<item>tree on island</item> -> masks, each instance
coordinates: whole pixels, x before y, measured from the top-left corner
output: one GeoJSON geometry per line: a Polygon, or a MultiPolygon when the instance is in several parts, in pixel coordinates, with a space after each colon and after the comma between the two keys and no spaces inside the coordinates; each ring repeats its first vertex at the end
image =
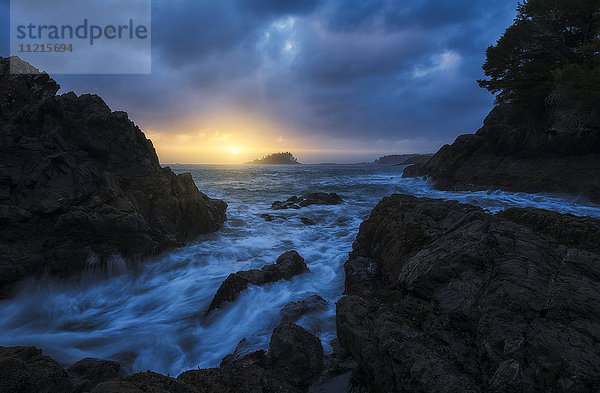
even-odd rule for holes
{"type": "Polygon", "coordinates": [[[496,44],[488,48],[486,61],[483,68],[488,79],[478,80],[479,85],[497,95],[498,104],[513,102],[527,107],[544,105],[544,101],[553,91],[563,88],[571,89],[582,99],[600,102],[600,0],[530,0],[519,4],[517,18],[496,44]]]}
{"type": "Polygon", "coordinates": [[[266,156],[260,159],[256,159],[250,162],[245,163],[248,164],[300,164],[294,156],[289,152],[282,152],[280,153],[274,153],[266,156]]]}

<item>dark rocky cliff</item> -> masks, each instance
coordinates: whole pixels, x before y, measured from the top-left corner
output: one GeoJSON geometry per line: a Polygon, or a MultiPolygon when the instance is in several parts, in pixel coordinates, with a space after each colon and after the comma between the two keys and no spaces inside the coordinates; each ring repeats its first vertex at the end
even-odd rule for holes
{"type": "Polygon", "coordinates": [[[394,195],[382,200],[362,225],[349,259],[345,264],[346,294],[337,304],[337,331],[339,344],[351,354],[372,377],[376,386],[386,392],[592,392],[600,385],[600,220],[583,218],[530,208],[514,208],[492,215],[477,207],[446,201],[394,195]]]}
{"type": "Polygon", "coordinates": [[[554,91],[546,100],[542,113],[530,113],[512,104],[498,105],[486,118],[483,127],[474,134],[461,135],[452,145],[443,146],[426,164],[419,164],[406,168],[404,177],[415,177],[426,176],[433,179],[437,188],[444,190],[504,189],[512,191],[535,192],[554,192],[585,196],[595,202],[600,202],[600,109],[591,103],[581,99],[567,89],[554,91]]]}
{"type": "Polygon", "coordinates": [[[129,259],[156,253],[194,238],[200,234],[218,230],[225,220],[226,202],[209,198],[197,189],[190,174],[175,175],[169,168],[162,168],[152,144],[124,112],[112,112],[100,97],[94,95],[56,94],[60,86],[46,74],[14,75],[9,74],[9,58],[0,59],[0,291],[21,278],[43,271],[64,276],[79,271],[92,264],[100,265],[116,255],[129,259]]]}

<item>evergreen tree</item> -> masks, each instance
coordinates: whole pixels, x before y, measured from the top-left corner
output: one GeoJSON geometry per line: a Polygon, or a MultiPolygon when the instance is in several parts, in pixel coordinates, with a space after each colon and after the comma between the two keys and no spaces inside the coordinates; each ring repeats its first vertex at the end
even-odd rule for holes
{"type": "Polygon", "coordinates": [[[483,69],[488,79],[478,81],[479,85],[496,94],[498,103],[517,102],[524,105],[543,105],[545,99],[556,87],[567,86],[577,89],[583,94],[600,98],[600,0],[528,0],[518,5],[518,14],[514,22],[495,45],[488,47],[487,56],[483,69]]]}

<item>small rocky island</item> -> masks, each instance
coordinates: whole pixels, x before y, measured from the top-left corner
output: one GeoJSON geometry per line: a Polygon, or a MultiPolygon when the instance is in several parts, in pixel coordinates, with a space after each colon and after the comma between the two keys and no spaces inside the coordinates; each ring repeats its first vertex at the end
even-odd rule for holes
{"type": "Polygon", "coordinates": [[[266,156],[260,159],[256,159],[252,161],[244,163],[247,164],[267,164],[274,165],[272,164],[279,165],[296,165],[301,163],[294,157],[292,153],[288,152],[282,152],[280,153],[274,153],[266,156]]]}

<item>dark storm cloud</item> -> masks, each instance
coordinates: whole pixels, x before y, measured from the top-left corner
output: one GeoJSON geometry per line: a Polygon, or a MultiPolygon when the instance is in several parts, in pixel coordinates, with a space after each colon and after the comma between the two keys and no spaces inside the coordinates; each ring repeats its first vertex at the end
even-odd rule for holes
{"type": "Polygon", "coordinates": [[[0,0],[0,55],[5,56],[9,54],[10,46],[9,38],[10,20],[10,4],[9,0],[0,0]]]}
{"type": "Polygon", "coordinates": [[[493,97],[476,86],[475,80],[482,77],[481,67],[486,47],[495,42],[514,17],[517,0],[411,0],[407,1],[387,0],[235,0],[213,1],[183,0],[156,0],[153,4],[153,76],[131,76],[60,77],[64,90],[99,92],[116,109],[128,110],[141,125],[170,122],[188,116],[197,116],[229,106],[255,112],[276,119],[292,130],[354,140],[359,144],[369,140],[396,141],[427,136],[433,141],[451,141],[458,133],[475,131],[492,105],[493,97]]]}
{"type": "Polygon", "coordinates": [[[237,4],[241,10],[250,12],[254,14],[272,15],[285,14],[300,14],[312,11],[320,0],[242,0],[238,0],[237,4]]]}

